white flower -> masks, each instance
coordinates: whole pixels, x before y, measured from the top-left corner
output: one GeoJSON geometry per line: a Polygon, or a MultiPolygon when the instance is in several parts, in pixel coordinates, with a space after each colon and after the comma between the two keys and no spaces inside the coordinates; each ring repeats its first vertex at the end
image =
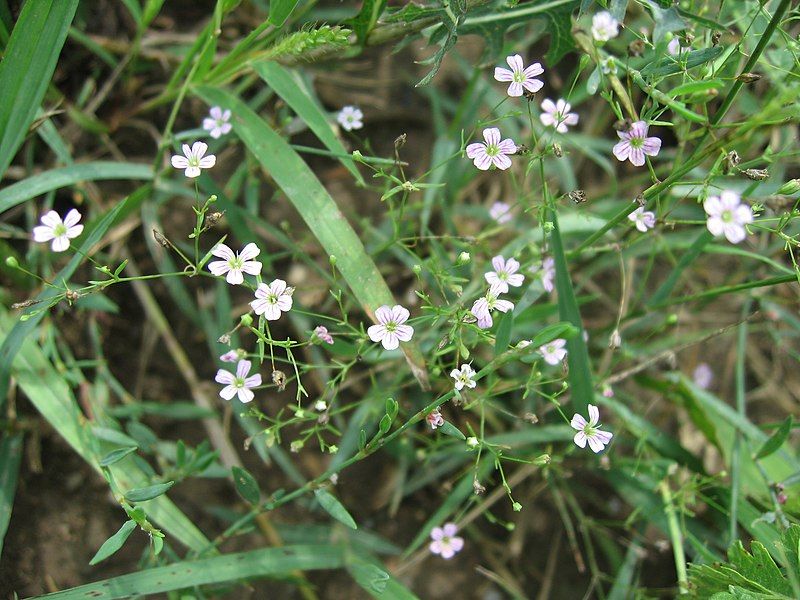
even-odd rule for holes
{"type": "Polygon", "coordinates": [[[275,279],[268,285],[261,282],[255,292],[256,300],[249,303],[257,315],[264,315],[267,320],[278,320],[283,312],[287,312],[292,308],[293,300],[292,298],[293,288],[288,288],[286,282],[280,279],[275,279]]]}
{"type": "Polygon", "coordinates": [[[482,329],[487,329],[491,327],[493,323],[491,312],[497,310],[504,313],[514,308],[514,304],[509,301],[497,298],[501,292],[497,287],[491,286],[484,296],[475,301],[471,309],[471,313],[476,317],[478,327],[482,329]]]}
{"type": "Polygon", "coordinates": [[[67,250],[70,245],[69,240],[77,237],[82,233],[84,226],[78,223],[81,218],[81,214],[75,209],[71,209],[65,216],[63,221],[56,211],[50,210],[41,217],[42,224],[33,228],[33,240],[37,242],[44,243],[52,241],[51,247],[54,252],[61,252],[67,250]]]}
{"type": "Polygon", "coordinates": [[[703,362],[698,364],[693,373],[693,380],[696,385],[702,389],[708,389],[712,384],[714,377],[713,371],[707,363],[703,362]]]}
{"type": "Polygon", "coordinates": [[[327,408],[327,403],[323,400],[317,400],[314,405],[314,409],[318,411],[319,412],[323,412],[328,409],[327,408]]]}
{"type": "Polygon", "coordinates": [[[363,113],[359,108],[352,106],[344,106],[337,116],[337,120],[344,130],[350,131],[356,129],[361,129],[363,126],[363,113]]]}
{"type": "Polygon", "coordinates": [[[509,222],[512,218],[510,205],[503,202],[495,202],[491,207],[489,211],[490,216],[499,224],[503,224],[509,222]]]}
{"type": "Polygon", "coordinates": [[[546,99],[541,103],[542,112],[540,115],[540,119],[543,125],[555,128],[558,133],[567,133],[569,126],[577,125],[579,118],[578,114],[570,112],[571,105],[561,98],[555,104],[551,99],[546,99]]]}
{"type": "Polygon", "coordinates": [[[544,85],[542,81],[534,78],[535,76],[543,74],[544,70],[540,63],[534,63],[526,68],[520,55],[507,56],[506,61],[511,70],[500,67],[495,67],[494,77],[497,81],[504,82],[510,82],[507,92],[509,96],[514,97],[522,96],[523,92],[526,91],[532,94],[538,92],[544,85]]]}
{"type": "Polygon", "coordinates": [[[610,74],[617,74],[617,67],[615,59],[611,55],[601,59],[600,65],[602,73],[607,75],[610,74]]]}
{"type": "Polygon", "coordinates": [[[212,274],[216,276],[221,276],[226,274],[226,281],[232,285],[238,285],[244,282],[243,272],[252,275],[260,275],[263,263],[254,260],[260,251],[256,244],[251,242],[246,245],[239,253],[234,253],[232,249],[222,243],[219,244],[212,249],[212,254],[224,260],[210,262],[208,267],[212,274]]]}
{"type": "Polygon", "coordinates": [[[541,266],[534,265],[529,268],[529,271],[533,273],[539,273],[542,281],[543,288],[549,293],[554,290],[555,266],[555,262],[553,257],[547,257],[542,260],[541,266]]]}
{"type": "Polygon", "coordinates": [[[215,106],[210,109],[210,116],[205,118],[202,125],[204,130],[208,131],[212,138],[217,139],[231,131],[232,127],[230,122],[231,110],[222,111],[221,107],[215,106]]]}
{"type": "Polygon", "coordinates": [[[198,141],[193,144],[191,149],[188,144],[182,144],[182,150],[185,156],[173,155],[171,159],[171,163],[174,168],[181,169],[185,169],[184,173],[186,177],[193,178],[197,177],[201,174],[201,170],[210,168],[214,166],[217,158],[213,155],[204,156],[209,146],[203,142],[198,141]]]}
{"type": "Polygon", "coordinates": [[[412,339],[414,331],[413,327],[404,324],[408,319],[410,315],[409,311],[405,308],[399,305],[391,307],[384,305],[375,310],[375,316],[378,324],[370,326],[367,331],[368,335],[373,342],[381,342],[384,348],[388,350],[393,350],[399,348],[399,342],[406,342],[412,339]]]}
{"type": "Polygon", "coordinates": [[[226,400],[230,400],[237,394],[240,402],[247,403],[253,400],[254,394],[251,389],[261,385],[262,381],[260,373],[248,377],[251,367],[251,362],[246,360],[240,360],[237,365],[236,373],[235,375],[228,371],[219,368],[215,378],[216,382],[224,385],[219,395],[226,400]]]}
{"type": "Polygon", "coordinates": [[[558,338],[540,347],[538,351],[543,357],[546,362],[551,365],[558,365],[564,358],[567,354],[567,350],[563,347],[566,345],[566,340],[558,338]]]}
{"type": "Polygon", "coordinates": [[[618,35],[619,22],[607,11],[602,11],[593,16],[591,29],[592,35],[596,41],[604,42],[610,40],[618,35]]]}
{"type": "Polygon", "coordinates": [[[680,37],[674,37],[668,44],[667,49],[668,53],[672,56],[677,56],[684,52],[688,51],[692,48],[688,47],[682,47],[680,44],[680,37]]]}
{"type": "Polygon", "coordinates": [[[520,263],[513,258],[510,258],[506,261],[503,256],[499,255],[492,258],[492,263],[494,270],[484,274],[485,280],[489,283],[491,287],[495,287],[500,293],[507,293],[509,290],[509,286],[520,287],[524,281],[524,277],[521,273],[517,273],[520,267],[520,263]]]}
{"type": "Polygon", "coordinates": [[[581,448],[585,448],[588,442],[590,449],[596,453],[602,451],[607,444],[609,444],[613,434],[609,432],[601,431],[598,424],[599,420],[599,409],[595,406],[589,403],[588,410],[590,420],[588,424],[582,415],[575,413],[570,424],[577,432],[574,437],[574,443],[581,448]]]}
{"type": "Polygon", "coordinates": [[[655,214],[649,211],[645,211],[641,206],[628,215],[628,219],[633,222],[638,230],[642,232],[646,232],[655,226],[655,214]]]}
{"type": "Polygon", "coordinates": [[[706,199],[703,206],[708,216],[707,223],[708,230],[716,237],[723,235],[732,243],[736,244],[744,240],[747,234],[745,225],[753,222],[753,216],[751,207],[742,203],[738,192],[727,190],[721,193],[719,197],[711,196],[706,199]]]}
{"type": "Polygon", "coordinates": [[[453,369],[449,375],[455,380],[454,388],[459,391],[466,386],[467,388],[474,389],[477,385],[474,379],[476,373],[469,364],[462,364],[459,371],[459,369],[453,369]]]}
{"type": "Polygon", "coordinates": [[[486,143],[478,142],[470,144],[466,147],[466,154],[468,158],[473,159],[474,165],[481,170],[487,170],[493,165],[502,170],[508,169],[512,163],[507,155],[514,154],[517,148],[514,142],[510,139],[503,139],[501,142],[501,134],[499,128],[487,128],[482,132],[486,143]]]}

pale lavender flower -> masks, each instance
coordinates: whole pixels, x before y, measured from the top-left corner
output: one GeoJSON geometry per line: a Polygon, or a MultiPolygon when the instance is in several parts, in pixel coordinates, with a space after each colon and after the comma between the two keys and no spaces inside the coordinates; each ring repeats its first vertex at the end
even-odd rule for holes
{"type": "Polygon", "coordinates": [[[745,225],[753,222],[753,215],[751,207],[742,203],[738,193],[731,190],[725,190],[718,196],[710,196],[704,202],[703,207],[708,216],[707,223],[708,230],[716,237],[723,235],[732,243],[736,244],[744,240],[747,234],[745,225]]]}
{"type": "Polygon", "coordinates": [[[337,120],[344,130],[350,131],[363,128],[363,112],[358,108],[354,106],[345,106],[337,115],[337,120]]]}
{"type": "Polygon", "coordinates": [[[405,308],[399,305],[391,307],[384,305],[375,310],[375,316],[378,324],[370,326],[367,331],[368,335],[373,342],[381,342],[384,348],[388,350],[393,350],[399,348],[399,342],[406,342],[412,339],[414,331],[412,326],[403,324],[408,320],[410,315],[409,311],[405,308]]]}
{"type": "Polygon", "coordinates": [[[212,138],[217,139],[231,131],[232,127],[230,122],[231,114],[230,110],[223,111],[219,106],[215,106],[210,109],[210,116],[203,119],[202,128],[208,132],[212,138]]]}
{"type": "Polygon", "coordinates": [[[504,224],[512,220],[511,208],[509,204],[502,202],[495,202],[491,207],[489,211],[490,216],[499,224],[504,224]]]}
{"type": "Polygon", "coordinates": [[[604,42],[609,40],[618,36],[619,32],[619,22],[607,11],[603,11],[593,15],[591,31],[593,38],[597,41],[604,42]]]}
{"type": "Polygon", "coordinates": [[[511,165],[511,160],[506,156],[516,152],[517,148],[514,142],[510,139],[505,139],[501,141],[501,134],[499,128],[487,128],[482,132],[486,143],[478,142],[470,144],[466,147],[466,154],[468,158],[473,159],[474,165],[481,170],[487,170],[493,165],[502,170],[508,169],[511,165]]]}
{"type": "Polygon", "coordinates": [[[455,380],[454,386],[456,391],[461,391],[465,386],[470,389],[474,389],[477,385],[474,379],[476,373],[469,364],[464,364],[458,369],[453,369],[449,375],[455,380]]]}
{"type": "Polygon", "coordinates": [[[223,362],[230,363],[238,362],[242,357],[239,350],[234,350],[232,349],[219,357],[219,360],[223,362]]]}
{"type": "Polygon", "coordinates": [[[713,371],[707,363],[703,362],[698,364],[693,373],[693,380],[696,385],[702,389],[708,389],[712,384],[714,377],[713,371]]]}
{"type": "Polygon", "coordinates": [[[201,174],[201,170],[210,168],[214,166],[217,158],[213,155],[204,156],[209,146],[203,142],[197,141],[190,148],[188,144],[183,144],[182,149],[184,156],[178,155],[173,155],[171,159],[171,163],[174,168],[183,169],[186,177],[193,178],[197,177],[201,174]]]}
{"type": "Polygon", "coordinates": [[[41,217],[42,224],[33,228],[33,240],[40,243],[50,242],[52,239],[51,249],[56,252],[61,252],[65,251],[69,248],[70,244],[69,240],[77,237],[81,234],[84,228],[83,224],[78,224],[81,218],[81,214],[75,209],[70,209],[62,220],[56,211],[50,210],[41,217]]]}
{"type": "Polygon", "coordinates": [[[627,132],[617,132],[620,141],[613,148],[613,154],[620,161],[629,160],[635,166],[641,166],[645,164],[645,155],[651,156],[655,156],[659,153],[662,141],[657,137],[648,137],[648,125],[643,121],[635,121],[627,132]]]}
{"type": "Polygon", "coordinates": [[[464,542],[463,538],[455,536],[458,532],[458,526],[454,523],[447,523],[442,527],[434,527],[430,533],[432,541],[429,546],[431,553],[439,555],[445,559],[450,559],[463,548],[464,542]]]}
{"type": "Polygon", "coordinates": [[[251,367],[251,362],[246,360],[240,360],[237,365],[236,374],[230,372],[223,369],[219,369],[215,378],[216,382],[224,385],[219,395],[226,400],[231,400],[236,394],[240,402],[244,403],[248,403],[252,401],[254,397],[252,389],[261,385],[262,379],[259,373],[248,377],[251,367]]]}
{"type": "Polygon", "coordinates": [[[645,211],[644,207],[640,207],[628,215],[628,219],[634,223],[637,229],[642,232],[646,232],[655,226],[655,214],[649,211],[645,211]]]}
{"type": "Polygon", "coordinates": [[[313,333],[315,337],[326,343],[330,345],[334,344],[334,339],[330,334],[325,326],[320,325],[315,328],[313,333]]]}
{"type": "Polygon", "coordinates": [[[426,420],[431,427],[432,431],[444,425],[445,421],[438,408],[438,407],[433,410],[426,416],[426,420]]]}
{"type": "Polygon", "coordinates": [[[684,52],[689,51],[691,47],[682,47],[680,44],[680,37],[674,37],[668,44],[667,49],[668,53],[672,56],[677,56],[684,52]]]}
{"type": "Polygon", "coordinates": [[[606,384],[605,383],[602,387],[601,392],[604,398],[613,398],[615,394],[613,389],[610,385],[606,384]]]}
{"type": "Polygon", "coordinates": [[[255,292],[255,300],[249,303],[257,315],[264,315],[267,320],[278,320],[283,312],[287,312],[292,308],[293,302],[292,295],[294,288],[288,288],[286,282],[280,279],[275,279],[268,285],[261,282],[255,292]]]}
{"type": "Polygon", "coordinates": [[[530,266],[529,271],[533,273],[540,273],[543,287],[548,294],[554,290],[555,266],[555,262],[553,257],[547,257],[542,260],[541,266],[530,266]]]}
{"type": "Polygon", "coordinates": [[[588,442],[589,447],[596,453],[601,452],[606,445],[610,443],[613,433],[599,430],[599,409],[595,406],[589,403],[588,408],[588,412],[590,419],[588,423],[582,415],[575,413],[570,424],[577,432],[574,437],[574,443],[581,448],[585,448],[588,442]]]}
{"type": "Polygon", "coordinates": [[[563,347],[566,345],[566,340],[559,338],[541,346],[538,351],[543,357],[546,362],[551,365],[558,365],[564,358],[567,354],[567,350],[563,347]]]}
{"type": "Polygon", "coordinates": [[[578,122],[580,116],[576,113],[570,113],[571,105],[561,98],[554,103],[551,99],[545,99],[541,105],[542,112],[540,118],[542,124],[548,127],[554,127],[558,133],[568,133],[568,126],[575,126],[578,122]]]}
{"type": "Polygon", "coordinates": [[[208,269],[216,276],[226,275],[226,282],[232,285],[241,285],[244,281],[243,274],[256,275],[261,274],[262,263],[253,259],[260,254],[260,250],[255,243],[250,242],[241,251],[236,253],[224,243],[218,244],[211,250],[211,254],[224,260],[209,262],[208,269]]]}
{"type": "Polygon", "coordinates": [[[471,309],[471,313],[476,317],[478,327],[482,329],[487,329],[491,327],[493,323],[491,312],[497,310],[504,313],[514,308],[514,304],[509,301],[497,298],[501,292],[497,287],[491,286],[485,295],[475,301],[471,309]]]}
{"type": "Polygon", "coordinates": [[[538,92],[544,85],[542,81],[535,78],[545,72],[540,63],[534,63],[526,68],[520,55],[507,56],[506,61],[511,70],[501,67],[495,67],[494,77],[497,81],[504,82],[510,82],[507,92],[510,97],[522,97],[524,90],[532,94],[538,92]]]}
{"type": "Polygon", "coordinates": [[[485,280],[493,287],[497,289],[501,293],[507,293],[509,290],[509,286],[520,287],[524,281],[524,277],[521,273],[517,273],[520,267],[520,263],[513,258],[505,260],[503,256],[499,255],[492,258],[492,263],[494,270],[484,274],[485,280]]]}

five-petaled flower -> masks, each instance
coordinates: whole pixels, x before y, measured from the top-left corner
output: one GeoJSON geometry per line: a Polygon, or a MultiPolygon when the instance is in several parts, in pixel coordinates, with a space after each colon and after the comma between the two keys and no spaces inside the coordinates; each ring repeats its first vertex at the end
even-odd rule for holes
{"type": "Polygon", "coordinates": [[[201,170],[210,168],[214,166],[217,158],[213,155],[204,156],[209,146],[203,142],[197,141],[191,147],[187,144],[182,145],[183,156],[179,155],[173,155],[171,159],[171,163],[174,168],[183,169],[186,177],[193,178],[197,177],[201,174],[201,170]]]}
{"type": "Polygon", "coordinates": [[[489,211],[490,216],[499,224],[504,224],[512,220],[511,208],[509,204],[502,202],[495,202],[491,207],[489,211]]]}
{"type": "Polygon", "coordinates": [[[618,36],[619,30],[619,22],[607,11],[603,11],[593,15],[591,31],[593,38],[597,41],[604,42],[618,36]]]}
{"type": "Polygon", "coordinates": [[[412,338],[414,331],[412,326],[404,324],[408,319],[410,315],[409,311],[405,308],[399,305],[391,307],[384,305],[375,310],[375,316],[378,323],[369,327],[367,331],[368,335],[373,342],[381,342],[384,348],[388,350],[393,350],[399,348],[399,342],[407,342],[412,338]]]}
{"type": "Polygon", "coordinates": [[[288,312],[292,307],[293,302],[292,295],[294,289],[287,287],[286,281],[279,279],[275,279],[268,285],[261,282],[255,292],[256,300],[249,303],[257,315],[264,315],[266,319],[271,321],[279,319],[282,312],[288,312]]]}
{"type": "Polygon", "coordinates": [[[230,110],[223,111],[219,106],[215,106],[210,109],[210,116],[203,119],[202,125],[204,130],[208,131],[212,138],[217,139],[231,131],[232,127],[230,122],[231,112],[230,110]]]}
{"type": "Polygon", "coordinates": [[[450,559],[463,548],[464,541],[461,537],[457,537],[458,529],[456,523],[447,523],[442,527],[434,527],[430,533],[432,541],[429,546],[431,553],[439,555],[445,559],[450,559]]]}
{"type": "Polygon", "coordinates": [[[614,156],[620,161],[630,160],[631,163],[636,166],[641,166],[645,164],[645,155],[651,156],[655,156],[659,153],[662,141],[657,137],[648,137],[648,125],[643,121],[635,121],[627,132],[616,132],[621,141],[614,145],[613,150],[614,156]]]}
{"type": "Polygon", "coordinates": [[[542,112],[540,118],[542,124],[548,127],[554,127],[558,133],[567,133],[569,126],[575,126],[578,122],[580,116],[576,113],[570,113],[571,105],[561,98],[554,103],[551,99],[545,99],[541,105],[542,112]]]}
{"type": "Polygon", "coordinates": [[[345,106],[337,115],[337,120],[344,130],[350,131],[356,129],[361,129],[363,126],[363,112],[358,108],[354,106],[345,106]]]}
{"type": "Polygon", "coordinates": [[[499,128],[488,128],[483,130],[483,136],[486,143],[478,142],[470,144],[466,148],[466,154],[468,158],[473,159],[474,165],[481,170],[487,170],[493,165],[502,170],[508,169],[511,165],[511,160],[506,156],[516,152],[517,148],[514,142],[510,139],[503,139],[501,142],[501,134],[499,128]]]}
{"type": "Polygon", "coordinates": [[[538,351],[543,357],[546,362],[551,365],[558,365],[564,358],[567,354],[567,350],[563,347],[566,345],[566,340],[559,338],[539,347],[538,351]]]}
{"type": "Polygon", "coordinates": [[[231,400],[236,394],[240,402],[247,403],[253,400],[254,396],[252,389],[261,385],[262,381],[261,375],[257,373],[248,377],[251,367],[251,362],[246,360],[241,360],[237,363],[236,374],[230,372],[223,369],[219,369],[215,378],[216,382],[224,385],[219,395],[226,400],[231,400]]]}
{"type": "Polygon", "coordinates": [[[655,226],[655,214],[650,211],[645,211],[644,207],[640,206],[634,211],[628,215],[628,219],[635,224],[635,227],[642,232],[646,232],[655,226]]]}
{"type": "Polygon", "coordinates": [[[237,349],[232,349],[220,356],[219,360],[223,362],[232,363],[237,362],[245,357],[247,355],[244,351],[237,349]]]}
{"type": "Polygon", "coordinates": [[[596,453],[600,453],[609,442],[614,434],[599,430],[599,409],[595,406],[589,403],[588,408],[588,412],[590,419],[588,423],[582,415],[575,413],[570,424],[577,432],[574,437],[574,443],[581,448],[585,448],[588,442],[589,447],[596,453]]]}
{"type": "Polygon", "coordinates": [[[465,386],[470,389],[474,389],[477,385],[474,379],[476,373],[469,364],[464,364],[458,369],[453,369],[449,375],[455,380],[454,386],[456,391],[461,391],[465,386]]]}
{"type": "Polygon", "coordinates": [[[318,339],[330,345],[334,344],[334,340],[328,330],[325,326],[320,325],[315,328],[313,332],[314,336],[318,339]]]}
{"type": "Polygon", "coordinates": [[[494,77],[497,81],[504,82],[510,82],[507,92],[510,97],[522,97],[524,90],[532,94],[537,92],[544,86],[543,82],[535,77],[545,72],[540,63],[534,63],[526,68],[520,55],[507,56],[506,61],[511,70],[501,67],[495,67],[494,77]]]}
{"type": "Polygon", "coordinates": [[[738,193],[731,190],[725,190],[718,196],[710,196],[704,202],[703,207],[708,216],[707,221],[707,229],[716,237],[723,235],[732,243],[736,244],[744,240],[747,234],[745,225],[753,222],[753,215],[751,207],[742,203],[738,193]]]}
{"type": "Polygon", "coordinates": [[[445,421],[439,410],[438,406],[430,412],[426,417],[426,420],[431,427],[432,431],[444,425],[445,421]]]}
{"type": "Polygon", "coordinates": [[[37,242],[44,243],[52,241],[51,247],[53,251],[58,252],[66,251],[70,245],[69,240],[77,237],[82,233],[84,226],[78,223],[81,218],[81,214],[75,209],[71,209],[65,216],[63,221],[56,211],[50,210],[41,217],[42,224],[33,228],[33,240],[37,242]]]}
{"type": "Polygon", "coordinates": [[[517,273],[520,267],[520,263],[513,258],[505,260],[503,256],[499,255],[492,258],[492,263],[494,270],[484,274],[485,280],[493,287],[497,289],[501,293],[507,293],[509,290],[509,286],[520,287],[524,281],[524,277],[521,273],[517,273]]]}
{"type": "Polygon", "coordinates": [[[471,309],[471,313],[476,317],[478,328],[485,329],[492,327],[493,319],[491,313],[494,309],[504,313],[514,309],[514,304],[507,300],[499,299],[500,289],[492,284],[485,295],[475,301],[471,309]]]}
{"type": "Polygon", "coordinates": [[[260,275],[262,267],[262,263],[253,259],[259,255],[260,251],[256,244],[251,242],[246,245],[240,252],[236,253],[224,243],[217,244],[212,250],[213,255],[224,260],[209,262],[208,269],[216,276],[226,275],[226,281],[232,285],[241,285],[244,281],[243,272],[252,275],[260,275]]]}

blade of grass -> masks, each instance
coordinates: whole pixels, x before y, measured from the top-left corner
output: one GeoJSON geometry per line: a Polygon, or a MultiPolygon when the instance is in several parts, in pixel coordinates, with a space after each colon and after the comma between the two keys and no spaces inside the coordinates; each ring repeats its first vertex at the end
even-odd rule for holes
{"type": "Polygon", "coordinates": [[[281,27],[290,15],[299,2],[299,0],[271,0],[269,4],[269,22],[276,27],[281,27]]]}
{"type": "Polygon", "coordinates": [[[648,304],[657,304],[667,299],[674,288],[683,272],[702,252],[705,246],[714,238],[708,230],[704,230],[697,238],[690,247],[683,255],[668,277],[656,291],[649,300],[648,304]]]}
{"type": "Polygon", "coordinates": [[[0,555],[2,554],[3,542],[10,520],[17,483],[22,453],[22,433],[5,433],[0,441],[0,555]]]}
{"type": "MultiPolygon", "coordinates": [[[[393,305],[395,301],[386,283],[359,238],[334,201],[308,166],[291,147],[239,98],[224,90],[202,86],[194,91],[209,104],[225,106],[232,110],[236,133],[290,200],[327,253],[336,257],[336,266],[348,284],[367,315],[374,320],[374,311],[382,305],[393,305]]],[[[423,389],[429,389],[428,377],[422,354],[414,341],[401,345],[411,370],[423,389]]]]}
{"type": "Polygon", "coordinates": [[[0,178],[4,175],[26,135],[38,111],[54,70],[78,4],[78,0],[52,0],[24,3],[18,20],[11,34],[0,68],[0,140],[0,178]]]}

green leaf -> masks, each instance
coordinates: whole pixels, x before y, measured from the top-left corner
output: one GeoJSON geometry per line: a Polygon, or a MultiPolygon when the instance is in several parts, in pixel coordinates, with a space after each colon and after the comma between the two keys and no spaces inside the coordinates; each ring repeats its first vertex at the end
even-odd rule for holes
{"type": "Polygon", "coordinates": [[[299,2],[299,0],[270,0],[269,5],[269,22],[276,27],[281,27],[290,15],[299,2]]]}
{"type": "Polygon", "coordinates": [[[548,50],[545,56],[548,66],[552,67],[559,62],[564,55],[573,50],[575,46],[572,34],[572,14],[579,4],[579,0],[576,0],[563,6],[549,10],[545,13],[547,17],[548,21],[547,31],[550,35],[550,42],[548,50]]]}
{"type": "Polygon", "coordinates": [[[390,430],[392,423],[392,419],[387,413],[380,419],[379,426],[379,431],[382,435],[386,433],[390,430]]]}
{"type": "Polygon", "coordinates": [[[670,56],[662,58],[647,65],[639,72],[646,76],[660,77],[680,73],[690,69],[707,63],[717,58],[724,50],[721,46],[706,48],[692,51],[678,59],[670,56]]]}
{"type": "Polygon", "coordinates": [[[128,447],[122,448],[113,451],[104,456],[99,462],[101,467],[106,467],[116,463],[137,450],[137,446],[132,446],[128,447]]]}
{"type": "Polygon", "coordinates": [[[4,175],[26,135],[38,111],[51,78],[78,4],[78,0],[51,0],[24,3],[18,20],[12,32],[0,66],[0,178],[4,175]]]}
{"type": "Polygon", "coordinates": [[[357,524],[346,509],[335,496],[323,489],[316,489],[315,495],[319,503],[328,514],[348,527],[352,529],[357,529],[357,524]]]}
{"type": "Polygon", "coordinates": [[[508,347],[510,342],[514,321],[513,311],[510,311],[503,314],[499,321],[495,338],[495,345],[494,352],[496,357],[503,353],[508,347]]]}
{"type": "Polygon", "coordinates": [[[455,437],[462,440],[466,440],[466,436],[456,427],[451,423],[449,421],[445,421],[443,425],[439,427],[439,431],[444,434],[450,436],[455,437]]]}
{"type": "Polygon", "coordinates": [[[0,553],[2,553],[3,541],[8,528],[14,500],[22,453],[22,433],[8,433],[3,434],[0,444],[0,553]]]}
{"type": "Polygon", "coordinates": [[[670,6],[667,8],[662,8],[658,3],[653,0],[643,0],[651,11],[655,25],[653,33],[653,39],[656,43],[660,42],[666,33],[677,31],[684,29],[686,25],[675,6],[670,6]]]}
{"type": "Polygon", "coordinates": [[[437,73],[446,54],[456,43],[458,36],[458,27],[463,23],[466,13],[466,0],[453,0],[447,4],[447,10],[440,11],[440,17],[441,25],[431,36],[431,43],[435,43],[443,38],[436,53],[430,58],[419,62],[422,64],[433,64],[431,70],[416,85],[417,88],[428,84],[437,73]]]}
{"type": "Polygon", "coordinates": [[[260,499],[260,490],[257,482],[253,476],[246,470],[237,466],[233,466],[232,470],[233,480],[238,494],[246,501],[253,505],[257,505],[260,499]]]}
{"type": "Polygon", "coordinates": [[[90,561],[89,565],[94,565],[106,559],[121,549],[125,542],[137,526],[136,522],[132,520],[127,520],[116,533],[104,542],[90,561]]]}
{"type": "MultiPolygon", "coordinates": [[[[350,155],[335,133],[324,110],[297,73],[288,70],[277,63],[268,61],[264,61],[253,64],[254,70],[288,105],[309,127],[324,145],[334,154],[350,155]]],[[[339,158],[342,163],[354,177],[359,184],[364,185],[364,180],[351,158],[339,158]]]]}
{"type": "Polygon", "coordinates": [[[349,22],[357,36],[359,43],[364,44],[368,35],[375,25],[386,7],[387,0],[364,0],[362,7],[358,14],[349,22]]]}
{"type": "Polygon", "coordinates": [[[143,502],[159,497],[165,493],[174,485],[175,481],[171,481],[138,488],[130,490],[124,494],[125,499],[132,503],[143,502]]]}
{"type": "Polygon", "coordinates": [[[579,331],[572,323],[562,322],[547,326],[538,332],[531,341],[532,348],[538,348],[556,339],[561,338],[569,339],[575,337],[579,331]]]}
{"type": "MultiPolygon", "coordinates": [[[[336,267],[347,282],[363,310],[374,320],[374,311],[382,305],[395,305],[392,294],[372,259],[366,252],[360,239],[329,194],[306,164],[293,149],[241,100],[225,90],[201,86],[195,92],[209,104],[226,106],[232,110],[235,131],[262,166],[272,177],[301,215],[328,255],[336,255],[336,267]]],[[[423,389],[429,389],[428,380],[423,357],[416,343],[412,341],[401,345],[411,370],[423,389]]]]}
{"type": "Polygon", "coordinates": [[[672,270],[667,278],[648,301],[648,304],[653,305],[667,300],[685,269],[695,261],[701,254],[706,245],[713,240],[713,235],[707,230],[703,230],[695,240],[690,248],[683,255],[677,264],[672,270]]]}
{"type": "Polygon", "coordinates": [[[771,437],[767,439],[761,447],[756,453],[754,457],[757,460],[762,459],[776,452],[784,443],[787,439],[792,429],[793,419],[790,414],[783,422],[771,437]]]}

